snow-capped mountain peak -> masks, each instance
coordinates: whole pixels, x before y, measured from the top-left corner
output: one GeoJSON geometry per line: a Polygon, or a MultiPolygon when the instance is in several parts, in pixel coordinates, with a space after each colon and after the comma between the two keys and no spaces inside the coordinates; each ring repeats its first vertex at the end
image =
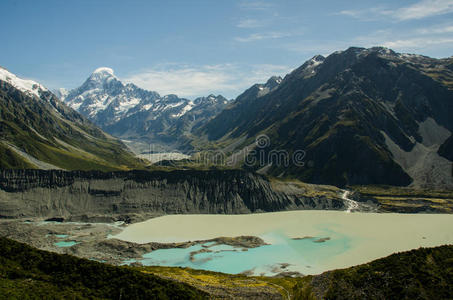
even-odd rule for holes
{"type": "Polygon", "coordinates": [[[191,100],[179,97],[173,94],[161,96],[156,92],[142,89],[131,83],[124,84],[114,74],[112,68],[102,67],[95,70],[81,86],[70,91],[64,100],[69,106],[86,116],[93,122],[112,135],[128,140],[137,140],[165,145],[170,144],[174,147],[179,141],[184,144],[186,140],[184,136],[195,126],[200,126],[219,112],[227,105],[227,101],[224,97],[212,95],[191,100]]]}
{"type": "MultiPolygon", "coordinates": [[[[114,71],[110,68],[106,67],[102,67],[95,70],[84,83],[80,87],[70,91],[64,100],[69,106],[83,114],[102,128],[107,130],[119,122],[126,123],[125,119],[130,120],[128,127],[137,126],[136,122],[141,118],[144,123],[147,120],[162,120],[163,127],[171,123],[170,119],[178,119],[194,108],[198,103],[177,96],[173,94],[162,96],[155,92],[144,90],[131,83],[124,84],[114,75],[114,71]]],[[[219,96],[212,95],[206,98],[208,103],[215,106],[219,97],[224,98],[219,96]]],[[[141,126],[148,129],[148,126],[141,126]]]]}
{"type": "Polygon", "coordinates": [[[211,94],[206,97],[201,97],[197,98],[193,101],[194,105],[217,104],[215,103],[226,103],[227,100],[222,96],[220,95],[216,96],[213,94],[211,94]]]}
{"type": "Polygon", "coordinates": [[[113,78],[117,79],[114,73],[113,69],[106,67],[101,67],[99,68],[98,68],[93,72],[89,78],[89,80],[102,81],[107,80],[105,79],[113,78]]]}
{"type": "Polygon", "coordinates": [[[16,75],[10,72],[4,68],[0,67],[0,80],[7,82],[16,88],[30,95],[34,95],[38,97],[40,97],[40,93],[45,91],[49,90],[42,85],[32,80],[28,80],[17,77],[16,75]]]}
{"type": "Polygon", "coordinates": [[[113,69],[106,67],[100,67],[95,70],[90,76],[87,81],[90,82],[94,82],[100,84],[98,85],[103,85],[112,81],[118,81],[118,79],[114,74],[114,73],[113,69]]]}
{"type": "Polygon", "coordinates": [[[97,74],[98,73],[114,75],[114,73],[113,69],[112,69],[108,67],[100,67],[96,69],[93,73],[93,74],[97,74]]]}

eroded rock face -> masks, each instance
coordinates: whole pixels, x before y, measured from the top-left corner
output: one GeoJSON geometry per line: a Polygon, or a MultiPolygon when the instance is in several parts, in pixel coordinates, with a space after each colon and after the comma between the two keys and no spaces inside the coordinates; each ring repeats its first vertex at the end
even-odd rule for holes
{"type": "Polygon", "coordinates": [[[76,220],[84,217],[88,219],[112,216],[111,220],[127,218],[128,215],[134,215],[135,220],[139,214],[177,214],[192,213],[233,214],[303,209],[345,209],[342,199],[329,199],[324,196],[306,197],[302,190],[292,189],[274,189],[265,176],[238,170],[215,170],[205,171],[181,170],[169,172],[161,171],[142,171],[115,172],[43,170],[0,170],[0,218],[36,217],[49,218],[56,217],[76,220]]]}

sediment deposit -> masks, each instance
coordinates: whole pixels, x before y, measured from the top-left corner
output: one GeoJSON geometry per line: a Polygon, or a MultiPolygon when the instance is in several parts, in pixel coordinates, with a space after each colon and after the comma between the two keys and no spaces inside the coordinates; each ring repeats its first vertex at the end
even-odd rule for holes
{"type": "Polygon", "coordinates": [[[121,220],[126,222],[137,221],[164,214],[235,214],[305,209],[335,209],[344,210],[345,206],[340,197],[334,198],[321,195],[307,196],[304,190],[282,184],[275,188],[267,178],[258,174],[237,170],[220,170],[198,171],[194,170],[160,171],[130,171],[118,172],[39,170],[0,170],[0,218],[58,218],[74,221],[107,222],[121,220]]]}

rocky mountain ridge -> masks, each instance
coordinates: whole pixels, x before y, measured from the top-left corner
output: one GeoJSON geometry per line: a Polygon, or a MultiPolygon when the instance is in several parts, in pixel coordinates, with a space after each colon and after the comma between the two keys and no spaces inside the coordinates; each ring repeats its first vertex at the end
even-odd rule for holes
{"type": "Polygon", "coordinates": [[[368,184],[413,185],[419,187],[435,187],[453,188],[452,162],[448,153],[451,148],[451,134],[453,130],[453,58],[436,59],[418,55],[402,54],[383,47],[367,48],[352,47],[344,51],[337,51],[326,57],[315,56],[286,76],[278,85],[268,92],[259,94],[259,86],[253,86],[242,94],[218,115],[197,131],[198,136],[204,136],[217,147],[224,146],[231,155],[255,150],[255,160],[261,163],[251,167],[257,170],[266,167],[264,171],[270,175],[296,177],[306,182],[332,184],[342,186],[349,184],[368,184]],[[305,154],[303,167],[292,164],[284,166],[276,161],[275,151],[285,151],[290,156],[298,150],[305,154]],[[256,147],[255,138],[264,134],[270,142],[264,148],[256,147]]]}
{"type": "Polygon", "coordinates": [[[95,70],[87,80],[78,88],[71,90],[66,94],[63,90],[60,94],[63,101],[109,133],[123,139],[141,141],[145,143],[168,145],[168,148],[178,148],[185,144],[190,147],[185,142],[186,136],[190,136],[190,130],[205,122],[222,110],[227,105],[227,100],[220,95],[216,96],[201,97],[194,100],[184,99],[172,94],[161,97],[157,92],[144,90],[131,83],[125,84],[118,79],[111,68],[102,67],[95,70]]]}

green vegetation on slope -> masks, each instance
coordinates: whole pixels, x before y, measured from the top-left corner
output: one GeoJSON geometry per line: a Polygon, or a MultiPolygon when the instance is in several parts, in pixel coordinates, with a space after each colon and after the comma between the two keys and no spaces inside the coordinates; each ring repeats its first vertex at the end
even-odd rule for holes
{"type": "Polygon", "coordinates": [[[60,299],[64,298],[81,299],[202,299],[207,297],[205,293],[185,284],[169,281],[150,274],[146,274],[128,267],[117,267],[67,255],[62,255],[36,249],[24,244],[0,237],[0,298],[15,299],[60,299]]]}
{"type": "Polygon", "coordinates": [[[0,167],[5,168],[36,168],[40,166],[17,153],[16,148],[40,161],[68,170],[118,170],[136,168],[141,168],[142,164],[121,142],[107,135],[79,114],[66,106],[50,93],[42,94],[41,98],[33,97],[21,92],[5,82],[0,82],[0,167]]]}
{"type": "MultiPolygon", "coordinates": [[[[407,186],[413,181],[410,175],[396,162],[389,145],[390,140],[406,152],[410,152],[416,143],[423,139],[419,132],[420,124],[430,118],[448,130],[453,131],[452,113],[453,108],[451,83],[453,79],[451,60],[442,60],[425,57],[400,55],[388,49],[378,47],[368,49],[352,47],[344,51],[334,53],[325,58],[315,57],[286,76],[277,87],[264,94],[260,92],[259,86],[255,85],[236,98],[230,105],[199,130],[199,135],[207,139],[203,148],[223,146],[227,154],[244,153],[246,148],[252,149],[256,137],[265,133],[269,139],[266,147],[257,147],[251,151],[246,164],[256,170],[266,167],[262,172],[274,176],[300,179],[306,182],[342,186],[356,184],[380,184],[407,186]],[[283,163],[279,157],[269,155],[283,150],[291,156],[298,151],[304,150],[304,156],[296,163],[283,163]]],[[[439,153],[447,158],[450,147],[447,143],[439,153]]],[[[445,176],[445,181],[452,178],[445,176]]]]}
{"type": "MultiPolygon", "coordinates": [[[[441,246],[433,248],[424,248],[396,254],[361,265],[345,269],[330,271],[317,276],[310,276],[304,279],[305,284],[299,285],[298,290],[312,291],[316,297],[326,299],[453,299],[453,246],[441,246]]],[[[300,293],[301,298],[308,296],[300,293]]]]}
{"type": "Polygon", "coordinates": [[[386,212],[416,213],[421,211],[426,212],[453,213],[453,190],[447,190],[416,189],[407,187],[384,186],[369,185],[367,186],[353,186],[349,188],[355,191],[354,197],[356,200],[363,201],[371,201],[379,204],[381,211],[386,212]]]}
{"type": "Polygon", "coordinates": [[[31,169],[35,168],[35,166],[26,161],[16,153],[8,147],[0,143],[0,169],[7,169],[16,168],[27,169],[31,169]]]}
{"type": "Polygon", "coordinates": [[[235,298],[275,299],[274,298],[294,299],[294,287],[303,280],[302,278],[282,277],[248,276],[241,274],[234,275],[216,272],[186,268],[181,268],[156,266],[146,267],[138,267],[137,269],[145,273],[150,273],[164,278],[186,283],[199,289],[208,292],[212,297],[221,299],[230,297],[235,298]]]}

